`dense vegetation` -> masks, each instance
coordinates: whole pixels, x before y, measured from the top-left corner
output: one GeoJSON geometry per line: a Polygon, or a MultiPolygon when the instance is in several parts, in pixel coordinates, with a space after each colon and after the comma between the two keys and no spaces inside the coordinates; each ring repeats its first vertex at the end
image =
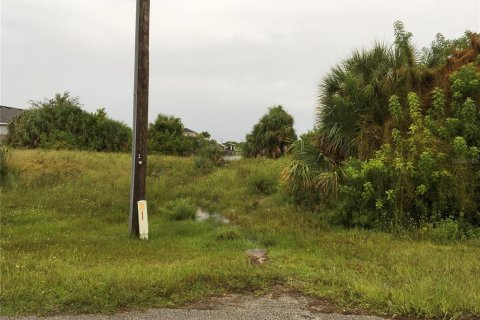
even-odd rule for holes
{"type": "Polygon", "coordinates": [[[176,155],[185,156],[198,153],[200,149],[212,143],[209,139],[211,135],[207,132],[203,132],[195,136],[184,135],[184,130],[185,128],[180,118],[159,114],[154,122],[149,125],[148,132],[148,148],[150,152],[165,155],[176,155]]]}
{"type": "Polygon", "coordinates": [[[252,157],[261,156],[271,158],[278,158],[284,154],[288,148],[297,138],[293,127],[294,121],[293,117],[284,110],[282,106],[274,106],[268,110],[267,114],[265,114],[253,128],[251,133],[247,135],[245,144],[242,146],[244,155],[247,157],[252,157]]]}
{"type": "Polygon", "coordinates": [[[104,109],[100,109],[95,113],[89,113],[83,110],[78,98],[72,98],[67,91],[63,94],[58,94],[52,99],[47,99],[43,101],[32,102],[32,108],[19,114],[9,125],[9,133],[6,141],[13,147],[30,148],[61,149],[74,149],[115,152],[130,150],[131,129],[125,124],[108,118],[104,109]]]}
{"type": "MultiPolygon", "coordinates": [[[[54,149],[70,149],[115,152],[125,152],[130,150],[131,140],[131,129],[123,123],[109,119],[103,108],[94,113],[89,113],[83,110],[78,98],[71,97],[67,91],[63,94],[58,94],[52,99],[47,99],[43,101],[32,102],[32,108],[18,115],[9,125],[9,134],[6,141],[11,147],[54,149]]],[[[160,114],[153,123],[148,126],[148,144],[149,152],[155,154],[189,156],[195,154],[201,154],[199,157],[208,162],[210,158],[215,158],[222,151],[215,141],[211,140],[209,132],[203,132],[195,136],[184,135],[184,126],[181,119],[160,114]]]]}
{"type": "Polygon", "coordinates": [[[210,134],[206,131],[196,135],[190,135],[184,134],[185,128],[180,118],[159,114],[154,122],[149,125],[148,132],[148,149],[151,154],[186,156],[195,156],[195,166],[207,171],[216,166],[221,166],[224,162],[223,157],[224,153],[222,147],[214,140],[210,140],[210,134]]]}
{"type": "Polygon", "coordinates": [[[306,135],[291,148],[292,159],[282,175],[286,186],[298,202],[311,206],[330,210],[332,220],[350,226],[377,227],[387,229],[408,227],[453,225],[461,230],[457,235],[466,236],[471,232],[470,226],[480,226],[480,36],[469,31],[460,39],[449,41],[439,34],[429,48],[420,53],[411,44],[412,34],[404,30],[403,23],[395,22],[395,40],[393,45],[375,44],[372,49],[353,52],[351,57],[332,69],[320,85],[320,100],[318,111],[317,129],[306,135]]]}
{"type": "Polygon", "coordinates": [[[0,209],[2,221],[0,267],[1,272],[0,315],[34,315],[92,313],[108,313],[157,307],[171,307],[204,297],[232,292],[253,292],[261,294],[282,286],[319,298],[318,305],[340,312],[369,312],[387,316],[447,319],[475,318],[480,316],[479,276],[480,240],[447,241],[448,230],[420,230],[402,233],[402,237],[376,231],[353,229],[337,229],[325,224],[315,215],[290,204],[278,183],[279,174],[287,160],[246,159],[228,163],[209,172],[195,169],[192,158],[150,155],[147,181],[150,230],[150,241],[140,242],[128,237],[128,222],[130,167],[130,154],[68,151],[13,150],[10,155],[11,178],[0,194],[0,209]],[[269,249],[269,262],[259,267],[248,264],[243,251],[253,248],[269,249]],[[197,208],[224,216],[232,221],[229,226],[214,220],[203,222],[193,221],[197,208]]]}

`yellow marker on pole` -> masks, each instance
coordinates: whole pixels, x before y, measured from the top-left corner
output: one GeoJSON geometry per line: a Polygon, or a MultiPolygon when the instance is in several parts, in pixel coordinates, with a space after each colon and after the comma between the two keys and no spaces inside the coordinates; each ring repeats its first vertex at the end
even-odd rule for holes
{"type": "Polygon", "coordinates": [[[149,231],[148,224],[148,219],[147,202],[144,200],[137,202],[138,209],[139,229],[139,233],[140,239],[144,240],[148,240],[148,235],[149,231]]]}

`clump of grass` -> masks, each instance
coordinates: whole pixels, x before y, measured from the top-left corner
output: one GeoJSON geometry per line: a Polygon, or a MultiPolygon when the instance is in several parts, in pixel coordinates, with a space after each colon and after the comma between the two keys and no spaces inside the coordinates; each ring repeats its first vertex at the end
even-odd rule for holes
{"type": "Polygon", "coordinates": [[[9,167],[9,149],[5,146],[0,144],[0,186],[2,186],[6,184],[7,177],[9,173],[10,168],[9,167]]]}
{"type": "Polygon", "coordinates": [[[224,241],[235,240],[240,239],[241,235],[239,228],[235,226],[226,226],[219,229],[216,234],[216,240],[219,241],[224,241]]]}
{"type": "Polygon", "coordinates": [[[161,167],[159,161],[157,157],[150,157],[147,162],[147,164],[146,173],[148,177],[157,177],[160,175],[161,171],[161,167]]]}
{"type": "Polygon", "coordinates": [[[195,219],[196,212],[196,208],[189,199],[176,199],[167,203],[164,210],[170,220],[176,221],[193,220],[195,219]]]}
{"type": "Polygon", "coordinates": [[[480,237],[480,229],[474,227],[467,223],[455,220],[451,218],[447,218],[435,224],[427,224],[425,225],[417,231],[414,231],[414,235],[418,235],[420,239],[430,240],[430,241],[441,244],[446,244],[455,242],[463,240],[478,240],[480,237]]]}
{"type": "Polygon", "coordinates": [[[451,219],[446,219],[436,224],[434,228],[430,230],[430,236],[438,242],[442,243],[446,243],[460,240],[462,236],[462,231],[458,222],[451,219]]]}
{"type": "Polygon", "coordinates": [[[251,170],[249,166],[243,165],[238,165],[236,169],[236,174],[238,178],[243,179],[247,178],[251,173],[251,170]]]}
{"type": "Polygon", "coordinates": [[[252,174],[249,179],[249,184],[252,191],[256,194],[266,195],[270,195],[276,193],[278,189],[278,175],[274,174],[271,172],[257,170],[257,171],[252,174]]]}
{"type": "Polygon", "coordinates": [[[197,156],[193,158],[194,164],[194,168],[198,170],[206,171],[207,172],[213,170],[213,169],[215,166],[215,164],[209,159],[205,157],[197,156]]]}

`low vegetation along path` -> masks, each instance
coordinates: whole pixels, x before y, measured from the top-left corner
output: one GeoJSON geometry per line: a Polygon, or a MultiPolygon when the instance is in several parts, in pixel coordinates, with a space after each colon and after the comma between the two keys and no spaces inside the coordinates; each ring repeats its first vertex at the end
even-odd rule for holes
{"type": "MultiPolygon", "coordinates": [[[[144,312],[136,311],[110,315],[92,315],[60,316],[40,318],[46,320],[97,320],[124,319],[143,320],[158,319],[181,320],[187,319],[198,320],[223,320],[228,319],[251,320],[298,319],[341,320],[379,320],[382,319],[374,316],[356,315],[343,315],[335,313],[324,313],[329,311],[330,307],[316,303],[312,300],[303,296],[288,294],[283,294],[279,295],[271,295],[263,297],[256,297],[245,295],[227,295],[223,297],[209,299],[177,309],[154,309],[144,312]]],[[[18,317],[4,318],[0,317],[3,320],[20,320],[41,319],[37,317],[18,317]]]]}

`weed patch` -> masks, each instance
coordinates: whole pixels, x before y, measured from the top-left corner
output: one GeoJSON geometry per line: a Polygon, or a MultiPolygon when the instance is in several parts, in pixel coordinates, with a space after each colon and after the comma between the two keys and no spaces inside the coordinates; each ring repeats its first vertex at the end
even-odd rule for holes
{"type": "Polygon", "coordinates": [[[216,234],[216,240],[219,241],[223,241],[236,240],[240,238],[241,234],[238,227],[232,226],[227,226],[229,227],[224,227],[218,230],[216,234]]]}

